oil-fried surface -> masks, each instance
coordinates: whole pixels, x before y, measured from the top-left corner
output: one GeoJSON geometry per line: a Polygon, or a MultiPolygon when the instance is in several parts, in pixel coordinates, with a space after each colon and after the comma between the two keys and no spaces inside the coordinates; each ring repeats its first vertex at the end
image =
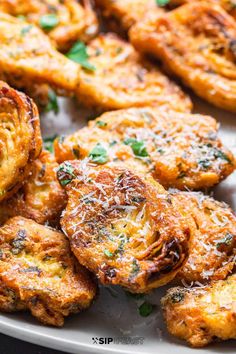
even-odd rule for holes
{"type": "Polygon", "coordinates": [[[94,0],[99,9],[101,9],[102,15],[112,21],[114,20],[117,24],[121,25],[124,30],[128,30],[132,25],[139,21],[143,19],[143,17],[150,13],[155,12],[163,13],[163,9],[157,6],[156,0],[115,0],[117,1],[111,0],[94,0]]]}
{"type": "Polygon", "coordinates": [[[16,217],[9,220],[0,230],[0,310],[6,312],[10,312],[27,309],[40,321],[47,325],[62,326],[64,322],[64,317],[72,313],[76,313],[90,305],[96,293],[96,287],[87,271],[78,264],[71,254],[68,241],[62,233],[38,224],[31,220],[20,217],[16,217]]]}
{"type": "MultiPolygon", "coordinates": [[[[236,1],[234,0],[200,0],[202,1],[210,3],[217,4],[221,6],[232,16],[236,19],[236,1]]],[[[182,5],[186,3],[191,3],[194,1],[199,3],[199,0],[170,0],[168,4],[168,6],[172,7],[173,6],[177,6],[182,5]]]]}
{"type": "Polygon", "coordinates": [[[35,91],[35,85],[42,84],[48,84],[54,87],[61,93],[74,91],[78,80],[79,65],[72,61],[56,51],[49,38],[36,26],[4,13],[0,13],[0,78],[6,81],[10,84],[19,89],[26,88],[29,93],[32,86],[35,91]]]}
{"type": "Polygon", "coordinates": [[[182,79],[185,84],[189,86],[201,97],[207,100],[217,106],[231,111],[236,112],[236,66],[235,62],[236,56],[236,21],[226,12],[220,6],[202,1],[194,1],[168,13],[159,17],[151,16],[133,27],[130,32],[130,37],[132,42],[138,50],[149,53],[161,59],[168,68],[171,71],[182,79]]]}
{"type": "Polygon", "coordinates": [[[61,137],[55,141],[55,153],[58,162],[75,159],[82,159],[89,156],[91,161],[99,163],[111,163],[115,165],[124,165],[128,168],[145,174],[149,172],[165,187],[169,187],[199,189],[212,186],[229,175],[234,169],[235,161],[232,153],[223,146],[217,135],[218,125],[214,119],[208,116],[170,112],[166,113],[154,108],[136,108],[105,113],[94,121],[90,121],[88,126],[67,137],[61,137]]]}
{"type": "Polygon", "coordinates": [[[234,274],[225,280],[214,282],[209,286],[204,288],[194,288],[190,289],[182,288],[174,288],[168,291],[167,295],[162,300],[162,304],[165,318],[169,332],[173,335],[185,340],[194,347],[202,347],[217,339],[223,340],[232,339],[236,339],[236,275],[234,274]]]}
{"type": "Polygon", "coordinates": [[[0,223],[2,224],[11,217],[20,215],[26,218],[32,219],[41,224],[47,223],[48,224],[58,226],[60,215],[66,204],[66,196],[65,192],[60,185],[57,179],[56,172],[58,165],[56,162],[54,157],[48,151],[43,151],[37,160],[35,160],[32,164],[30,176],[25,182],[21,189],[16,194],[6,201],[0,204],[0,223]]]}
{"type": "Polygon", "coordinates": [[[58,177],[62,185],[66,186],[68,197],[68,204],[61,220],[62,227],[70,240],[72,250],[80,263],[96,274],[103,284],[118,284],[134,292],[145,292],[165,284],[173,278],[182,266],[188,252],[188,243],[189,231],[185,221],[179,213],[169,202],[168,194],[163,187],[150,177],[142,178],[125,169],[91,165],[84,161],[68,161],[61,165],[58,172],[58,177]]]}
{"type": "Polygon", "coordinates": [[[102,110],[126,108],[133,106],[164,105],[178,111],[190,111],[192,107],[190,100],[181,90],[178,86],[169,80],[156,66],[145,60],[137,53],[131,45],[112,34],[101,35],[91,42],[88,47],[89,61],[95,67],[94,71],[81,70],[79,77],[79,85],[77,91],[77,97],[84,105],[91,106],[96,106],[102,110]]]}
{"type": "Polygon", "coordinates": [[[0,82],[0,201],[7,199],[19,189],[24,180],[30,172],[31,164],[39,155],[41,151],[42,143],[39,122],[38,112],[34,103],[25,95],[11,88],[3,82],[0,82]]]}
{"type": "Polygon", "coordinates": [[[40,27],[45,15],[54,15],[53,19],[55,20],[55,26],[49,27],[46,26],[45,32],[54,42],[58,49],[63,50],[67,50],[73,43],[75,41],[79,39],[85,41],[89,40],[96,35],[98,28],[98,24],[96,16],[92,8],[89,0],[82,0],[80,3],[76,0],[43,0],[0,0],[0,10],[14,16],[24,16],[28,22],[36,24],[40,27]]]}
{"type": "Polygon", "coordinates": [[[180,192],[176,192],[172,198],[172,202],[176,209],[180,209],[190,222],[190,228],[191,232],[189,258],[182,269],[178,274],[178,278],[188,283],[195,282],[199,282],[204,283],[210,280],[224,279],[231,273],[235,265],[236,259],[236,217],[234,213],[227,204],[215,200],[200,193],[180,192]]]}

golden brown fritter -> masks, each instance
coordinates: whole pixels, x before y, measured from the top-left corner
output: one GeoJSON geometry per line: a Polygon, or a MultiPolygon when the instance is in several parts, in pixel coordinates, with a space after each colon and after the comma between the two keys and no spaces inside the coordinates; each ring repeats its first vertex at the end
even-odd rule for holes
{"type": "Polygon", "coordinates": [[[131,40],[135,47],[142,52],[149,53],[161,59],[169,70],[181,78],[186,85],[190,87],[201,97],[207,100],[217,106],[231,111],[236,112],[236,41],[236,21],[219,6],[211,3],[195,1],[182,6],[164,15],[150,17],[132,27],[130,34],[131,40]]]}
{"type": "Polygon", "coordinates": [[[234,170],[235,161],[231,152],[224,147],[217,136],[218,124],[214,119],[208,116],[170,112],[166,113],[154,108],[136,108],[105,113],[94,121],[90,121],[88,126],[67,137],[62,137],[55,141],[55,153],[58,162],[75,159],[82,159],[89,157],[91,161],[99,164],[108,163],[114,165],[124,165],[128,168],[145,174],[151,172],[154,178],[164,186],[169,187],[199,189],[212,186],[228,176],[234,170]]]}
{"type": "Polygon", "coordinates": [[[143,17],[155,11],[156,12],[163,13],[163,9],[157,6],[156,0],[125,0],[127,1],[121,0],[95,0],[95,3],[102,12],[103,16],[111,21],[114,21],[125,30],[127,30],[134,24],[139,21],[143,19],[143,17]]]}
{"type": "Polygon", "coordinates": [[[177,111],[190,111],[192,107],[190,99],[183,93],[179,87],[172,82],[155,66],[142,58],[134,49],[131,45],[112,34],[101,35],[92,41],[87,48],[89,56],[89,62],[95,67],[95,71],[81,70],[79,76],[79,85],[77,91],[77,96],[80,102],[85,105],[98,107],[102,110],[107,110],[124,108],[137,106],[162,105],[169,107],[177,111]]]}
{"type": "Polygon", "coordinates": [[[0,13],[0,78],[5,80],[10,84],[19,89],[26,88],[28,93],[31,87],[35,88],[36,85],[43,84],[48,84],[56,88],[60,93],[69,92],[74,92],[77,84],[80,66],[55,50],[50,40],[38,27],[4,13],[0,13]]]}
{"type": "Polygon", "coordinates": [[[116,167],[90,165],[85,160],[81,162],[77,161],[66,162],[59,167],[58,176],[60,183],[65,186],[68,197],[68,204],[61,220],[62,228],[70,240],[72,250],[80,263],[96,274],[100,281],[104,284],[118,284],[133,292],[142,293],[163,285],[170,281],[181,268],[188,253],[188,243],[189,231],[185,221],[177,210],[169,203],[168,194],[152,177],[140,177],[128,170],[116,167]]]}
{"type": "Polygon", "coordinates": [[[38,224],[31,220],[20,217],[16,217],[9,220],[0,230],[0,310],[6,312],[10,312],[28,309],[38,320],[47,325],[60,326],[64,325],[64,317],[89,307],[96,293],[96,287],[87,271],[77,263],[70,252],[69,243],[63,233],[59,232],[47,227],[38,224]]]}
{"type": "Polygon", "coordinates": [[[31,99],[23,94],[11,88],[3,82],[0,82],[0,201],[7,199],[19,189],[25,178],[29,175],[32,162],[38,157],[41,151],[42,144],[38,113],[37,108],[31,99]]]}
{"type": "Polygon", "coordinates": [[[54,43],[59,50],[66,50],[77,40],[87,41],[96,35],[98,28],[98,24],[96,16],[92,8],[89,0],[83,0],[79,2],[76,0],[43,0],[0,0],[0,11],[7,13],[13,16],[21,16],[29,22],[41,27],[54,43]]]}
{"type": "Polygon", "coordinates": [[[168,329],[171,334],[185,340],[194,347],[202,347],[217,339],[225,340],[230,339],[236,339],[236,273],[225,280],[214,282],[206,288],[174,288],[168,291],[167,295],[162,300],[163,310],[168,329]]]}
{"type": "MultiPolygon", "coordinates": [[[[201,0],[209,3],[213,3],[217,4],[221,6],[232,16],[236,19],[236,0],[201,0]]],[[[172,7],[173,6],[177,6],[182,5],[186,3],[190,3],[194,1],[199,3],[199,0],[171,0],[168,2],[168,6],[172,7]]]]}
{"type": "Polygon", "coordinates": [[[178,278],[188,283],[195,282],[199,282],[204,283],[210,280],[224,279],[231,273],[236,263],[236,217],[234,213],[228,205],[213,199],[200,193],[180,192],[176,192],[171,199],[175,208],[181,210],[184,216],[187,216],[191,232],[189,257],[184,266],[178,274],[178,278]]]}
{"type": "Polygon", "coordinates": [[[16,216],[22,216],[36,221],[37,223],[42,224],[46,223],[52,225],[58,225],[61,213],[66,204],[66,196],[65,192],[60,185],[57,179],[56,172],[58,165],[56,162],[54,157],[47,151],[43,151],[37,160],[32,163],[30,177],[16,194],[6,201],[0,204],[0,223],[2,224],[11,217],[16,216]]]}

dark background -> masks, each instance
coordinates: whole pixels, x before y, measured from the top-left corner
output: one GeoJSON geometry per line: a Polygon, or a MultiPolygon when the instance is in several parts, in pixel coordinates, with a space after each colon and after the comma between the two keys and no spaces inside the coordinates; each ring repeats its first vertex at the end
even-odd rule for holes
{"type": "Polygon", "coordinates": [[[54,350],[39,346],[28,343],[2,334],[0,334],[0,353],[3,354],[67,354],[65,353],[60,351],[54,350]]]}

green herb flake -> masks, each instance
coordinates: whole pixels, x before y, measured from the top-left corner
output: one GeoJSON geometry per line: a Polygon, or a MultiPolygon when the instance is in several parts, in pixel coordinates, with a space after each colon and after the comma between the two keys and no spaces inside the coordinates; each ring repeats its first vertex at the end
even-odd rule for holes
{"type": "Polygon", "coordinates": [[[96,120],[96,125],[99,127],[103,127],[107,126],[107,123],[100,120],[98,120],[97,122],[96,120]]]}
{"type": "Polygon", "coordinates": [[[113,253],[111,252],[107,249],[105,249],[104,252],[105,255],[109,258],[113,257],[113,253]]]}
{"type": "Polygon", "coordinates": [[[26,26],[22,28],[20,33],[23,38],[30,30],[31,30],[33,26],[31,25],[27,25],[29,26],[26,26]]]}
{"type": "Polygon", "coordinates": [[[48,93],[48,99],[49,101],[45,109],[46,112],[52,111],[56,114],[58,114],[59,110],[59,107],[57,97],[55,93],[51,88],[48,93]]]}
{"type": "Polygon", "coordinates": [[[57,135],[53,135],[53,136],[46,137],[43,139],[44,147],[45,149],[51,153],[55,152],[54,151],[53,145],[54,141],[57,137],[57,135]]]}
{"type": "Polygon", "coordinates": [[[183,301],[184,299],[184,293],[180,291],[178,291],[173,293],[172,293],[170,298],[172,303],[178,303],[183,301]]]}
{"type": "Polygon", "coordinates": [[[139,309],[139,312],[140,316],[145,317],[147,317],[153,312],[154,306],[150,303],[146,301],[144,302],[140,305],[138,309],[139,309]]]}
{"type": "Polygon", "coordinates": [[[131,271],[132,277],[137,275],[140,270],[140,267],[138,262],[135,258],[132,263],[132,267],[131,271]]]}
{"type": "Polygon", "coordinates": [[[73,166],[68,162],[66,162],[59,166],[58,170],[58,179],[61,185],[64,186],[68,185],[76,176],[74,173],[74,170],[73,166]]]}
{"type": "Polygon", "coordinates": [[[23,15],[18,15],[17,18],[23,21],[27,20],[25,19],[27,18],[23,15]]]}
{"type": "Polygon", "coordinates": [[[42,16],[41,15],[39,22],[40,27],[44,30],[49,31],[56,27],[59,23],[59,21],[58,17],[54,14],[47,14],[42,16]]]}
{"type": "Polygon", "coordinates": [[[156,4],[160,7],[166,6],[170,1],[171,0],[156,0],[156,4]]]}
{"type": "Polygon", "coordinates": [[[107,162],[108,160],[108,156],[107,151],[99,142],[92,150],[89,154],[90,159],[94,162],[99,164],[103,164],[107,162]]]}
{"type": "Polygon", "coordinates": [[[84,43],[80,41],[77,41],[74,45],[69,51],[66,55],[69,59],[81,65],[82,68],[92,71],[94,71],[96,70],[95,66],[90,63],[89,64],[88,58],[89,60],[89,56],[87,52],[87,49],[84,43]]]}
{"type": "Polygon", "coordinates": [[[129,145],[132,149],[135,155],[141,157],[147,157],[148,155],[148,153],[145,146],[143,141],[140,141],[134,138],[128,138],[124,140],[124,144],[127,145],[129,145]]]}
{"type": "Polygon", "coordinates": [[[229,164],[232,164],[232,162],[230,158],[223,152],[221,150],[215,149],[214,152],[214,156],[215,158],[219,158],[219,159],[227,161],[229,164]]]}
{"type": "Polygon", "coordinates": [[[211,166],[212,162],[210,160],[206,159],[202,159],[198,161],[198,164],[200,167],[201,168],[205,170],[206,170],[211,166]]]}
{"type": "Polygon", "coordinates": [[[226,233],[225,237],[224,237],[220,240],[217,242],[216,247],[219,248],[223,245],[228,246],[230,246],[232,242],[233,238],[233,235],[228,232],[229,233],[226,233]]]}

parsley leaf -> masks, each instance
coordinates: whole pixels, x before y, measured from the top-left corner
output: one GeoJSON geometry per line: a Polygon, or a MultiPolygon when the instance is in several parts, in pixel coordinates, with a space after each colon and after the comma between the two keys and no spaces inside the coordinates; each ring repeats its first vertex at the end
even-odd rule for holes
{"type": "Polygon", "coordinates": [[[109,249],[105,249],[104,252],[105,255],[110,258],[113,256],[113,253],[108,250],[109,249]]]}
{"type": "Polygon", "coordinates": [[[127,145],[131,146],[132,149],[135,155],[141,157],[147,157],[148,155],[148,153],[145,146],[143,141],[140,141],[134,138],[126,138],[128,139],[124,140],[124,144],[127,145]]]}
{"type": "Polygon", "coordinates": [[[23,37],[34,27],[32,25],[28,25],[22,28],[20,34],[21,32],[21,36],[23,37]]]}
{"type": "Polygon", "coordinates": [[[103,121],[99,120],[97,122],[96,120],[96,125],[99,127],[103,127],[107,126],[107,123],[103,121]]]}
{"type": "Polygon", "coordinates": [[[150,315],[152,312],[154,308],[154,306],[150,303],[146,301],[142,303],[139,307],[139,313],[142,317],[146,317],[150,315]]]}
{"type": "Polygon", "coordinates": [[[65,186],[71,182],[76,176],[74,173],[74,167],[67,161],[60,165],[59,168],[57,170],[58,174],[57,172],[58,179],[61,185],[64,186],[65,186]]]}
{"type": "Polygon", "coordinates": [[[57,138],[57,135],[52,135],[54,136],[45,137],[43,140],[44,144],[44,148],[51,153],[53,153],[54,150],[53,145],[54,140],[57,138]]]}
{"type": "Polygon", "coordinates": [[[108,156],[107,151],[99,142],[92,150],[89,155],[89,156],[93,162],[100,164],[103,164],[107,162],[108,160],[108,156]]]}
{"type": "Polygon", "coordinates": [[[39,22],[40,27],[45,30],[48,31],[52,30],[52,29],[58,25],[59,21],[58,17],[54,14],[48,14],[41,16],[39,22]]]}
{"type": "Polygon", "coordinates": [[[48,93],[48,97],[49,101],[45,109],[46,112],[52,111],[56,114],[58,114],[59,110],[59,107],[57,97],[55,93],[51,88],[48,93]]]}
{"type": "Polygon", "coordinates": [[[89,64],[88,58],[89,60],[89,56],[87,52],[87,49],[84,43],[80,41],[77,41],[74,45],[69,51],[66,55],[69,59],[81,65],[81,67],[91,71],[95,71],[96,70],[95,66],[90,63],[89,64]]]}
{"type": "Polygon", "coordinates": [[[165,6],[166,5],[171,1],[169,0],[156,0],[156,4],[161,7],[165,6]]]}

